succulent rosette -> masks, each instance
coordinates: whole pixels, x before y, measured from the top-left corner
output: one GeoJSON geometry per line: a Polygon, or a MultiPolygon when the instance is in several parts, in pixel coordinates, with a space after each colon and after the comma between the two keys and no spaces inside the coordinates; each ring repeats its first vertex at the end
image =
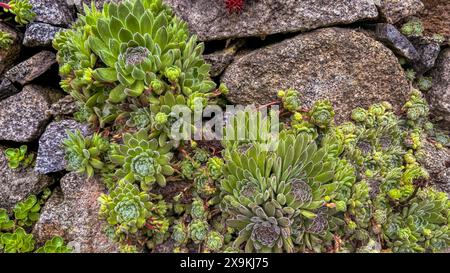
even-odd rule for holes
{"type": "Polygon", "coordinates": [[[116,172],[116,175],[125,181],[132,183],[136,181],[140,182],[141,188],[145,190],[149,189],[156,182],[162,187],[166,185],[166,180],[165,176],[172,175],[174,171],[170,164],[172,154],[170,151],[172,147],[169,143],[166,143],[161,147],[156,139],[149,139],[147,130],[144,129],[134,134],[127,133],[123,137],[124,142],[121,146],[117,144],[113,146],[110,158],[115,165],[121,166],[123,167],[116,172]]]}

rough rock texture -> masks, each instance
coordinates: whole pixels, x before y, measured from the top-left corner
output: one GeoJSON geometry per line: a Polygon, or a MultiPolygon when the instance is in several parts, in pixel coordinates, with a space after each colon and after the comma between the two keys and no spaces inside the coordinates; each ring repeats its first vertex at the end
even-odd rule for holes
{"type": "Polygon", "coordinates": [[[69,173],[61,179],[61,188],[57,188],[41,210],[41,215],[39,220],[36,224],[33,231],[34,236],[37,242],[43,242],[57,235],[63,237],[65,242],[74,247],[74,252],[87,253],[94,253],[117,252],[117,245],[106,236],[105,229],[108,226],[106,222],[99,219],[98,213],[99,209],[99,204],[97,200],[101,193],[107,191],[99,179],[87,179],[81,175],[73,173],[69,173]]]}
{"type": "Polygon", "coordinates": [[[450,37],[450,27],[449,29],[450,21],[450,1],[446,0],[422,0],[426,8],[420,13],[420,16],[424,25],[425,29],[427,33],[440,33],[444,35],[448,38],[450,37]]]}
{"type": "Polygon", "coordinates": [[[66,166],[66,162],[64,158],[65,154],[62,142],[67,136],[66,130],[74,131],[79,130],[85,136],[91,133],[88,127],[88,125],[79,123],[73,120],[63,120],[50,123],[47,128],[39,140],[39,147],[36,162],[35,170],[40,173],[46,174],[64,170],[66,166]]]}
{"type": "Polygon", "coordinates": [[[223,72],[231,63],[234,59],[234,52],[224,51],[218,51],[220,52],[215,52],[210,54],[204,55],[204,59],[207,63],[211,65],[210,75],[211,77],[215,77],[220,76],[223,72]]]}
{"type": "Polygon", "coordinates": [[[44,130],[49,120],[50,116],[45,113],[51,107],[50,90],[40,86],[34,85],[28,85],[23,88],[23,91],[0,102],[0,140],[8,140],[18,142],[30,142],[36,140],[44,130]]]}
{"type": "Polygon", "coordinates": [[[412,43],[402,34],[398,31],[396,27],[390,24],[377,24],[376,33],[377,39],[381,41],[390,48],[396,53],[404,57],[410,61],[414,61],[419,59],[419,55],[412,43]]]}
{"type": "Polygon", "coordinates": [[[61,117],[62,116],[71,115],[78,111],[78,106],[75,100],[71,95],[67,95],[53,104],[52,104],[51,108],[47,112],[49,115],[61,117]]]}
{"type": "Polygon", "coordinates": [[[436,67],[431,71],[431,75],[433,79],[433,86],[431,90],[427,93],[428,98],[433,114],[441,118],[442,124],[445,128],[450,129],[450,47],[442,51],[436,63],[436,67]]]}
{"type": "Polygon", "coordinates": [[[0,100],[2,100],[15,94],[19,93],[21,91],[8,79],[3,79],[0,83],[0,100]]]}
{"type": "Polygon", "coordinates": [[[403,18],[414,15],[422,10],[424,6],[421,0],[379,0],[377,4],[379,8],[380,16],[385,22],[392,24],[399,22],[403,18]]]}
{"type": "Polygon", "coordinates": [[[88,0],[68,0],[74,3],[73,4],[78,12],[81,13],[85,12],[84,11],[83,5],[85,4],[89,6],[90,6],[93,1],[95,5],[98,9],[101,9],[105,3],[115,2],[117,3],[122,1],[124,0],[94,0],[96,1],[88,0]]]}
{"type": "Polygon", "coordinates": [[[6,157],[4,155],[6,148],[0,146],[0,208],[4,208],[10,210],[19,202],[23,200],[32,194],[38,194],[46,187],[50,185],[53,181],[49,176],[37,174],[32,168],[11,170],[8,166],[6,157]]]}
{"type": "Polygon", "coordinates": [[[217,40],[230,38],[256,36],[264,36],[277,33],[285,33],[310,30],[326,26],[352,23],[358,21],[377,18],[378,12],[373,2],[368,0],[340,0],[328,1],[306,0],[270,0],[248,1],[242,13],[228,13],[223,0],[165,0],[166,4],[173,7],[175,13],[185,20],[194,34],[198,35],[200,40],[217,40]]]}
{"type": "Polygon", "coordinates": [[[391,51],[378,42],[357,31],[337,28],[328,28],[300,35],[284,41],[252,52],[234,61],[224,73],[222,80],[230,90],[228,97],[234,104],[257,104],[262,105],[276,100],[277,91],[281,89],[294,88],[301,92],[304,104],[309,107],[315,100],[327,98],[334,104],[338,121],[348,117],[348,113],[357,106],[367,107],[371,104],[382,101],[389,101],[397,110],[406,100],[410,91],[409,84],[397,59],[391,51]]]}
{"type": "Polygon", "coordinates": [[[413,37],[409,39],[415,47],[420,57],[414,64],[414,69],[420,74],[422,74],[433,68],[438,57],[441,49],[441,45],[430,37],[413,37]]]}
{"type": "Polygon", "coordinates": [[[25,36],[23,41],[23,45],[29,47],[50,47],[52,43],[53,37],[54,39],[56,33],[62,29],[62,28],[54,26],[44,23],[32,23],[28,25],[28,26],[25,32],[25,36]]]}
{"type": "Polygon", "coordinates": [[[47,51],[42,51],[25,61],[15,66],[9,70],[5,73],[5,77],[9,79],[11,82],[15,82],[25,85],[46,72],[52,65],[56,63],[56,56],[53,52],[47,51]]]}
{"type": "Polygon", "coordinates": [[[445,192],[450,196],[450,150],[446,148],[439,149],[435,147],[432,143],[426,142],[423,149],[424,153],[423,157],[419,159],[419,163],[429,172],[432,184],[438,189],[445,192]]]}
{"type": "Polygon", "coordinates": [[[11,66],[19,55],[21,48],[21,41],[23,37],[20,33],[16,31],[12,28],[0,22],[0,31],[2,31],[8,33],[12,36],[13,42],[7,49],[0,49],[0,76],[11,66]]]}
{"type": "Polygon", "coordinates": [[[49,24],[59,26],[68,26],[75,20],[74,11],[68,4],[70,2],[66,0],[28,0],[33,7],[32,11],[33,10],[36,14],[35,21],[49,24]]]}

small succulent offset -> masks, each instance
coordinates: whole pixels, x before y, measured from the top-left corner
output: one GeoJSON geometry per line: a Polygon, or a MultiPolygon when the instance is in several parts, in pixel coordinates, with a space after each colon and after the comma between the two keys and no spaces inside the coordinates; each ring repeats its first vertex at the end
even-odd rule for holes
{"type": "Polygon", "coordinates": [[[7,49],[11,46],[13,42],[13,38],[11,34],[7,32],[1,31],[0,32],[0,49],[7,49]]]}
{"type": "Polygon", "coordinates": [[[0,209],[0,232],[10,230],[14,228],[15,224],[13,220],[10,220],[9,216],[6,210],[7,209],[0,209]]]}
{"type": "Polygon", "coordinates": [[[203,200],[199,198],[197,198],[193,200],[191,207],[191,213],[190,213],[193,219],[206,219],[206,214],[205,205],[203,200]]]}
{"type": "Polygon", "coordinates": [[[196,219],[191,222],[188,227],[189,231],[189,237],[195,244],[199,244],[206,240],[208,234],[209,228],[208,222],[206,220],[196,219]]]}
{"type": "Polygon", "coordinates": [[[217,180],[218,179],[223,175],[224,162],[223,159],[217,157],[213,157],[209,159],[208,160],[207,165],[209,173],[213,179],[217,180]]]}
{"type": "Polygon", "coordinates": [[[56,236],[51,239],[45,242],[44,246],[41,247],[36,250],[36,253],[71,253],[73,249],[69,247],[64,244],[64,239],[58,236],[56,236]]]}
{"type": "Polygon", "coordinates": [[[14,232],[10,233],[4,233],[0,234],[0,250],[2,250],[6,253],[24,253],[33,252],[34,248],[35,241],[32,234],[27,234],[24,229],[19,227],[14,232]]]}
{"type": "Polygon", "coordinates": [[[32,195],[23,201],[18,203],[14,208],[14,214],[15,218],[20,226],[30,226],[39,219],[40,214],[39,213],[41,207],[36,196],[32,195]]]}
{"type": "Polygon", "coordinates": [[[8,164],[9,168],[14,169],[21,167],[25,168],[29,166],[33,163],[34,159],[34,154],[32,153],[27,154],[28,147],[25,145],[23,145],[18,148],[9,148],[4,151],[5,155],[8,161],[8,164]]]}
{"type": "Polygon", "coordinates": [[[300,96],[299,92],[293,89],[289,89],[287,90],[280,90],[278,93],[278,97],[282,100],[283,106],[286,109],[291,112],[295,112],[299,111],[301,107],[301,103],[300,96]]]}
{"type": "Polygon", "coordinates": [[[110,155],[110,159],[115,165],[123,167],[116,171],[116,175],[122,180],[132,183],[136,181],[139,182],[142,189],[147,190],[151,188],[155,182],[163,188],[166,184],[166,176],[172,175],[174,171],[170,164],[170,161],[173,155],[170,151],[173,147],[168,143],[160,143],[155,139],[150,139],[147,130],[141,130],[134,134],[126,133],[123,137],[124,144],[120,145],[116,144],[112,146],[112,151],[110,155]]]}
{"type": "Polygon", "coordinates": [[[220,232],[215,231],[211,231],[207,236],[205,244],[206,248],[208,251],[217,252],[221,250],[224,244],[224,236],[219,233],[220,232]]]}
{"type": "Polygon", "coordinates": [[[430,77],[420,77],[418,80],[418,87],[420,90],[425,92],[430,90],[432,88],[433,84],[433,79],[430,77]]]}
{"type": "Polygon", "coordinates": [[[328,100],[320,100],[315,103],[314,104],[309,114],[310,115],[311,123],[318,127],[322,129],[328,128],[332,123],[334,118],[335,113],[333,108],[331,104],[328,100]]]}
{"type": "Polygon", "coordinates": [[[414,18],[402,25],[401,30],[402,33],[407,36],[422,36],[423,34],[424,28],[422,23],[419,19],[415,18],[414,18]]]}
{"type": "Polygon", "coordinates": [[[36,15],[32,10],[33,6],[29,3],[29,0],[11,0],[8,4],[2,3],[0,3],[0,8],[1,7],[6,11],[11,13],[15,15],[15,20],[18,24],[23,25],[25,25],[33,21],[36,15]]]}
{"type": "Polygon", "coordinates": [[[78,129],[76,132],[67,131],[68,138],[63,141],[66,153],[66,159],[68,163],[67,169],[71,171],[76,171],[80,173],[86,173],[88,177],[92,177],[96,170],[100,170],[104,167],[103,158],[104,154],[109,150],[109,142],[97,133],[93,134],[92,136],[84,137],[78,129]]]}
{"type": "Polygon", "coordinates": [[[150,197],[147,193],[140,191],[136,185],[124,181],[120,181],[115,189],[111,191],[109,195],[103,194],[98,198],[101,205],[100,211],[100,215],[106,219],[110,225],[116,226],[116,234],[120,236],[132,233],[136,233],[140,228],[144,227],[148,217],[150,216],[150,210],[153,205],[150,200],[150,197]]]}
{"type": "Polygon", "coordinates": [[[177,245],[181,245],[185,244],[188,240],[189,239],[189,235],[188,233],[189,231],[187,226],[181,221],[177,222],[172,226],[172,233],[171,238],[175,241],[177,245]]]}

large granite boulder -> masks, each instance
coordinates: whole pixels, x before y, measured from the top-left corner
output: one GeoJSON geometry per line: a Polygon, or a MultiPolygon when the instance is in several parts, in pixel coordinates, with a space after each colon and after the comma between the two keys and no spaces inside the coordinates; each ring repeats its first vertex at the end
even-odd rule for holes
{"type": "Polygon", "coordinates": [[[247,1],[242,12],[229,14],[223,0],[166,0],[165,3],[172,7],[175,13],[186,21],[194,34],[198,35],[200,40],[218,40],[230,38],[271,35],[272,34],[305,31],[327,26],[347,24],[363,20],[374,19],[378,17],[378,11],[373,1],[349,0],[320,1],[314,0],[269,0],[247,1]]]}
{"type": "Polygon", "coordinates": [[[301,92],[303,101],[308,108],[313,102],[319,99],[329,99],[335,107],[338,121],[345,119],[351,110],[358,106],[365,107],[380,101],[389,101],[397,110],[405,103],[410,90],[410,86],[398,61],[394,54],[381,43],[355,30],[336,28],[327,28],[299,35],[293,38],[253,51],[234,61],[223,74],[222,80],[230,90],[228,97],[232,103],[245,105],[250,104],[257,104],[262,105],[277,100],[277,91],[281,89],[294,88],[301,92]]]}

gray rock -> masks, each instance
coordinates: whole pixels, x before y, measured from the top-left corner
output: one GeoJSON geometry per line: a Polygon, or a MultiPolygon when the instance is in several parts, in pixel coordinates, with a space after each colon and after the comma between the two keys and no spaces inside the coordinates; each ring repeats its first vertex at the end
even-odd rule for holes
{"type": "Polygon", "coordinates": [[[450,197],[450,150],[446,148],[442,148],[440,149],[428,141],[424,142],[423,155],[419,160],[419,163],[429,172],[431,180],[432,185],[439,190],[446,192],[450,197]]]}
{"type": "Polygon", "coordinates": [[[430,43],[428,44],[420,45],[416,48],[420,56],[420,61],[416,63],[415,64],[414,66],[416,70],[420,73],[424,73],[433,68],[438,57],[441,49],[440,45],[437,43],[430,43]]]}
{"type": "Polygon", "coordinates": [[[421,0],[378,0],[374,1],[377,5],[379,9],[380,16],[383,21],[391,24],[395,24],[404,18],[414,15],[422,10],[424,6],[421,0]]]}
{"type": "Polygon", "coordinates": [[[441,125],[447,129],[450,129],[450,48],[446,48],[440,54],[435,67],[435,68],[429,72],[433,79],[433,85],[432,89],[428,92],[427,97],[433,114],[440,119],[441,125]]]}
{"type": "Polygon", "coordinates": [[[245,105],[250,104],[256,104],[263,105],[277,100],[277,92],[281,89],[294,88],[300,92],[305,106],[310,107],[314,101],[321,99],[329,99],[335,107],[338,121],[346,119],[351,110],[358,106],[365,107],[377,102],[388,101],[398,110],[407,99],[410,88],[403,71],[394,54],[382,44],[355,30],[336,28],[327,28],[299,35],[293,38],[254,51],[235,60],[227,69],[222,76],[222,80],[230,90],[228,97],[232,103],[245,105]]]}
{"type": "Polygon", "coordinates": [[[12,36],[13,43],[6,49],[0,49],[0,76],[12,65],[19,56],[19,54],[21,50],[21,42],[22,38],[23,38],[21,34],[12,28],[7,25],[0,22],[0,31],[2,31],[8,33],[12,36]]]}
{"type": "Polygon", "coordinates": [[[383,24],[381,23],[376,25],[376,33],[377,39],[384,43],[387,46],[392,49],[395,53],[404,57],[410,61],[414,61],[419,59],[419,55],[412,43],[402,34],[398,31],[396,27],[390,24],[383,24]]]}
{"type": "Polygon", "coordinates": [[[32,194],[38,194],[46,187],[50,185],[53,181],[49,176],[38,174],[31,168],[13,170],[8,167],[6,158],[4,155],[6,148],[0,146],[0,208],[4,208],[10,210],[19,202],[25,199],[32,194]]]}
{"type": "Polygon", "coordinates": [[[50,90],[40,86],[34,85],[26,85],[21,92],[4,100],[0,101],[0,140],[6,140],[18,142],[30,142],[36,140],[44,130],[50,118],[45,112],[51,107],[50,90]]]}
{"type": "Polygon", "coordinates": [[[33,80],[40,76],[50,69],[52,65],[56,63],[56,56],[53,52],[47,51],[42,51],[25,61],[15,66],[6,72],[5,77],[9,79],[12,82],[20,83],[22,85],[29,83],[33,80]]]}
{"type": "Polygon", "coordinates": [[[50,47],[54,38],[56,33],[63,29],[62,28],[43,23],[32,23],[28,25],[28,26],[25,32],[25,36],[23,41],[23,45],[29,47],[50,47]]]}
{"type": "Polygon", "coordinates": [[[36,14],[35,22],[40,22],[58,26],[68,27],[75,19],[74,11],[68,4],[68,0],[29,0],[30,4],[34,7],[32,9],[36,14]]]}
{"type": "Polygon", "coordinates": [[[74,131],[79,130],[85,136],[91,133],[88,127],[88,125],[79,123],[73,120],[64,120],[50,123],[41,137],[39,141],[39,147],[36,162],[35,171],[45,174],[51,173],[63,170],[66,168],[65,151],[62,142],[67,136],[66,130],[74,131]]]}
{"type": "Polygon", "coordinates": [[[110,239],[106,234],[105,230],[108,226],[107,221],[100,220],[98,214],[100,205],[97,200],[100,195],[106,191],[105,187],[100,180],[95,178],[87,179],[82,175],[70,173],[62,178],[61,183],[61,188],[57,188],[42,209],[39,221],[35,225],[33,232],[34,237],[38,243],[42,243],[54,236],[60,236],[74,248],[74,252],[79,253],[99,253],[118,252],[118,245],[110,239]]]}
{"type": "Polygon", "coordinates": [[[79,13],[83,13],[84,11],[83,5],[85,4],[89,6],[90,8],[91,3],[94,3],[96,7],[96,8],[101,9],[105,3],[116,2],[120,2],[124,0],[98,0],[94,1],[88,0],[67,0],[69,4],[70,4],[74,5],[76,9],[79,13]]]}
{"type": "Polygon", "coordinates": [[[0,100],[2,100],[4,99],[20,92],[20,90],[16,88],[14,84],[8,79],[3,79],[0,83],[0,100]]]}
{"type": "Polygon", "coordinates": [[[223,72],[234,59],[234,52],[226,51],[218,51],[220,52],[215,52],[210,54],[204,55],[204,59],[207,63],[211,65],[210,74],[211,77],[215,77],[220,76],[223,72]]]}
{"type": "Polygon", "coordinates": [[[415,47],[420,57],[414,64],[414,69],[419,73],[417,74],[422,74],[433,68],[438,57],[441,49],[441,45],[430,37],[411,37],[410,39],[412,43],[415,47]]]}
{"type": "Polygon", "coordinates": [[[77,112],[79,108],[75,100],[71,95],[68,95],[59,100],[51,106],[50,110],[47,111],[48,114],[57,117],[73,115],[76,111],[77,112]]]}
{"type": "Polygon", "coordinates": [[[175,13],[187,22],[192,32],[198,36],[201,41],[216,40],[241,37],[264,36],[279,33],[285,33],[312,30],[321,27],[342,24],[347,24],[363,20],[374,19],[379,15],[373,1],[347,0],[322,1],[312,0],[270,0],[248,1],[242,13],[228,13],[223,0],[166,0],[165,3],[172,7],[175,13]]]}

